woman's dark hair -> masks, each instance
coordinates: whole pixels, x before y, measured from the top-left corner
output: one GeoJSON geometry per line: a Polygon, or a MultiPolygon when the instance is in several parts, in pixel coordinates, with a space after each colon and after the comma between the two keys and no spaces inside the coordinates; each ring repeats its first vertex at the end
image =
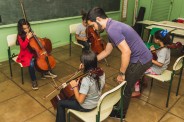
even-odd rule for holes
{"type": "MultiPolygon", "coordinates": [[[[30,24],[27,20],[23,19],[20,19],[18,22],[17,27],[18,31],[18,35],[20,35],[23,41],[24,39],[25,41],[26,35],[26,34],[24,30],[23,29],[23,25],[28,25],[30,28],[30,24]]],[[[18,42],[17,40],[17,44],[20,44],[18,42]]]]}
{"type": "Polygon", "coordinates": [[[170,37],[169,33],[165,30],[160,30],[156,32],[155,31],[154,37],[159,40],[163,42],[165,44],[163,45],[168,45],[172,43],[170,37]]]}
{"type": "Polygon", "coordinates": [[[86,20],[89,20],[93,22],[96,22],[96,17],[99,17],[105,19],[108,17],[105,13],[105,12],[102,8],[98,7],[93,7],[95,8],[90,9],[87,15],[86,20]]]}
{"type": "MultiPolygon", "coordinates": [[[[85,73],[91,70],[96,70],[97,68],[97,56],[93,51],[85,50],[87,51],[83,51],[81,58],[81,62],[83,63],[84,67],[84,73],[85,73]]],[[[95,79],[97,82],[94,83],[97,83],[98,88],[100,91],[101,85],[99,81],[99,77],[98,73],[92,73],[91,77],[95,79]]]]}

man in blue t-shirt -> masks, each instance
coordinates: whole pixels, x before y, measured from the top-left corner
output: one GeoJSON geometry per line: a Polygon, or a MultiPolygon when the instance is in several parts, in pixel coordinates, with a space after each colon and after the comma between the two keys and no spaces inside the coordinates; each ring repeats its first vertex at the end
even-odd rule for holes
{"type": "MultiPolygon", "coordinates": [[[[95,30],[102,31],[105,29],[108,35],[109,41],[106,46],[105,50],[103,51],[97,56],[98,60],[100,60],[104,58],[110,54],[112,52],[113,46],[117,46],[121,52],[121,66],[119,70],[120,71],[117,77],[117,81],[120,83],[125,80],[127,81],[127,85],[125,89],[123,98],[124,102],[123,109],[123,117],[125,118],[126,113],[130,102],[132,92],[131,89],[134,85],[136,82],[152,64],[152,55],[151,53],[145,45],[140,37],[130,26],[120,22],[113,20],[110,18],[108,18],[103,9],[98,7],[95,7],[90,10],[89,11],[87,15],[87,22],[89,25],[93,25],[95,30]]],[[[119,118],[119,113],[116,113],[115,116],[119,118]]]]}

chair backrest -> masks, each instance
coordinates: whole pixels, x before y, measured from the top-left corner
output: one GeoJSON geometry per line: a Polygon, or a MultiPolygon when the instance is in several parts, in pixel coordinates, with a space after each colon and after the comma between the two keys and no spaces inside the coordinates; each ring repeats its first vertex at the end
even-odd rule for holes
{"type": "Polygon", "coordinates": [[[69,30],[70,34],[72,34],[76,33],[77,26],[82,23],[78,23],[76,24],[72,24],[69,26],[69,30]]]}
{"type": "Polygon", "coordinates": [[[150,32],[150,35],[154,36],[152,35],[156,34],[154,33],[160,30],[164,30],[161,28],[152,28],[150,32]]]}
{"type": "Polygon", "coordinates": [[[180,57],[175,61],[175,62],[173,66],[173,70],[176,71],[181,70],[179,69],[183,68],[184,62],[184,55],[180,57]]]}
{"type": "Polygon", "coordinates": [[[122,91],[123,89],[124,91],[124,87],[122,86],[125,86],[126,82],[125,80],[124,82],[123,82],[119,85],[111,90],[105,93],[101,96],[97,106],[100,113],[100,121],[102,121],[107,118],[110,114],[112,110],[114,105],[121,99],[122,91]]]}
{"type": "Polygon", "coordinates": [[[16,45],[17,35],[18,34],[11,34],[7,36],[7,41],[8,47],[10,47],[16,45]]]}
{"type": "Polygon", "coordinates": [[[148,41],[149,43],[152,42],[153,36],[155,33],[156,32],[160,30],[164,30],[161,28],[152,28],[149,35],[148,41]]]}

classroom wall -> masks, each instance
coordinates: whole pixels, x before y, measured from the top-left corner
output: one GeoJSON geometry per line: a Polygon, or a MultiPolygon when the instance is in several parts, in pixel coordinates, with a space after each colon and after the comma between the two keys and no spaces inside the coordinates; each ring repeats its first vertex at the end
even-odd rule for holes
{"type": "MultiPolygon", "coordinates": [[[[50,39],[52,43],[53,48],[54,48],[68,44],[69,44],[69,25],[72,24],[81,22],[81,16],[77,16],[73,17],[63,18],[49,20],[37,21],[31,22],[31,27],[38,37],[46,37],[50,39]]],[[[1,25],[0,23],[0,62],[5,61],[8,59],[7,50],[8,46],[7,45],[6,39],[7,35],[17,33],[17,25],[15,24],[1,25]]],[[[135,0],[129,0],[128,3],[127,17],[126,21],[123,22],[126,23],[132,26],[133,20],[133,15],[135,0]]],[[[119,21],[121,20],[122,8],[122,0],[121,0],[120,5],[120,11],[107,12],[108,17],[119,21]]],[[[19,47],[16,47],[14,51],[17,53],[19,52],[19,47]]]]}
{"type": "Polygon", "coordinates": [[[144,20],[149,20],[150,19],[150,15],[151,11],[152,0],[139,0],[139,9],[141,7],[145,7],[146,9],[144,17],[144,20]]]}
{"type": "Polygon", "coordinates": [[[182,9],[184,5],[184,0],[174,0],[173,3],[172,9],[171,12],[169,19],[170,20],[176,19],[177,18],[181,16],[182,16],[182,12],[183,14],[183,18],[184,16],[184,8],[182,11],[182,9]]]}
{"type": "Polygon", "coordinates": [[[133,26],[134,10],[135,4],[135,0],[128,0],[127,14],[127,17],[125,21],[123,22],[131,26],[133,26]]]}
{"type": "MultiPolygon", "coordinates": [[[[75,17],[65,18],[49,20],[41,21],[31,22],[31,27],[38,37],[45,37],[49,38],[52,42],[52,44],[53,48],[65,45],[69,43],[69,26],[70,24],[79,23],[81,22],[81,16],[77,16],[75,17]]],[[[6,39],[7,35],[17,33],[17,25],[15,24],[11,24],[9,25],[1,25],[0,28],[0,62],[8,59],[7,51],[7,47],[8,48],[6,39]]],[[[115,19],[116,20],[120,20],[120,11],[115,11],[117,12],[108,12],[107,15],[111,18],[115,19]]],[[[19,50],[18,48],[14,48],[16,49],[14,50],[16,53],[20,51],[19,50]]]]}
{"type": "MultiPolygon", "coordinates": [[[[180,0],[181,2],[177,4],[180,6],[181,6],[181,8],[180,12],[179,17],[184,18],[184,0],[180,0]]],[[[177,11],[176,10],[176,12],[177,12],[177,11]]]]}
{"type": "MultiPolygon", "coordinates": [[[[171,3],[172,8],[171,6],[171,11],[167,13],[169,13],[169,15],[168,20],[172,20],[177,18],[179,17],[184,18],[184,6],[183,8],[184,4],[184,0],[170,0],[172,4],[171,3]]],[[[146,11],[145,13],[144,20],[150,20],[151,15],[152,5],[153,0],[139,0],[139,9],[142,5],[142,7],[146,7],[146,11]]]]}

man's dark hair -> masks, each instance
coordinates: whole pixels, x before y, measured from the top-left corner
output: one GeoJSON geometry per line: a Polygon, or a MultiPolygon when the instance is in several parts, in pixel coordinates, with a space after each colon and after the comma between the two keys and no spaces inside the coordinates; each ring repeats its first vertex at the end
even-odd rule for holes
{"type": "Polygon", "coordinates": [[[95,8],[90,9],[87,15],[86,20],[89,20],[93,22],[96,22],[96,17],[99,17],[105,19],[108,17],[105,13],[105,12],[102,8],[98,7],[93,7],[95,8]]]}

